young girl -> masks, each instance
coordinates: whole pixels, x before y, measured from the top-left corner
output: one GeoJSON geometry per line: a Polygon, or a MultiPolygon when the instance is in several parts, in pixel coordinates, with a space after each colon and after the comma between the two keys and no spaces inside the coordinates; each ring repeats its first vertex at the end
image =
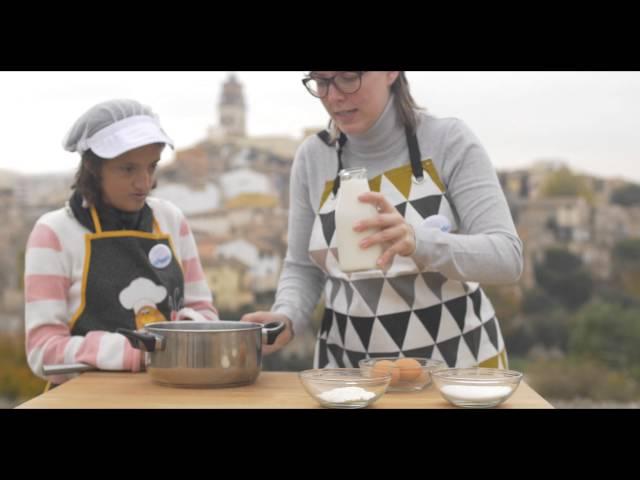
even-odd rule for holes
{"type": "MultiPolygon", "coordinates": [[[[64,208],[44,214],[35,224],[27,244],[25,274],[25,306],[26,348],[29,365],[35,374],[44,378],[42,364],[86,363],[98,369],[136,371],[144,369],[142,352],[133,348],[125,337],[115,332],[117,328],[138,329],[151,322],[177,320],[218,320],[217,313],[203,273],[194,239],[185,218],[178,208],[169,202],[148,196],[155,185],[155,172],[163,149],[172,142],[162,129],[155,114],[148,108],[133,100],[111,100],[92,107],[75,122],[64,142],[65,149],[82,155],[72,195],[64,208]]],[[[56,385],[71,377],[59,375],[48,379],[56,385]]]]}

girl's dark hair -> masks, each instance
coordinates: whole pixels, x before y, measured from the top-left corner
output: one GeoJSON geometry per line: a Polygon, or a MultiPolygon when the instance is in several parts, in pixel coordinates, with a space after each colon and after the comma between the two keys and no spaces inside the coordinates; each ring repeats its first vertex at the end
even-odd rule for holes
{"type": "MultiPolygon", "coordinates": [[[[81,195],[90,205],[99,206],[103,204],[101,180],[102,180],[102,170],[104,163],[109,160],[98,156],[91,150],[87,150],[82,154],[80,165],[75,175],[75,181],[71,188],[78,191],[81,195]]],[[[153,182],[152,189],[156,188],[157,184],[157,180],[153,182]]]]}
{"type": "Polygon", "coordinates": [[[81,161],[75,176],[75,181],[71,188],[77,190],[81,195],[90,205],[97,206],[102,204],[101,174],[103,163],[107,160],[98,156],[90,150],[86,150],[81,157],[81,161]]]}

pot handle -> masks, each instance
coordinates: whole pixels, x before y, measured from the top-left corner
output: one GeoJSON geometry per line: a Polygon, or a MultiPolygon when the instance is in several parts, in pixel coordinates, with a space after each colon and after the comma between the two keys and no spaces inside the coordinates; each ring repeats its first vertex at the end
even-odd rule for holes
{"type": "Polygon", "coordinates": [[[262,329],[262,343],[268,345],[273,344],[280,333],[284,330],[286,326],[285,322],[272,322],[265,325],[262,329]]]}
{"type": "Polygon", "coordinates": [[[148,352],[160,351],[165,349],[165,338],[159,335],[141,332],[117,327],[116,332],[125,336],[134,348],[148,352]]]}
{"type": "Polygon", "coordinates": [[[75,363],[73,364],[57,364],[43,365],[43,372],[45,376],[59,375],[84,372],[89,371],[97,370],[94,366],[83,363],[75,363]]]}

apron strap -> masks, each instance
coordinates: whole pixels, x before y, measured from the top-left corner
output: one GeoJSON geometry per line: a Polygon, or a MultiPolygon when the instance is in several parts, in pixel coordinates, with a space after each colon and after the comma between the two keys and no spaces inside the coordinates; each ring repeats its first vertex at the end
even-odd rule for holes
{"type": "Polygon", "coordinates": [[[410,158],[412,171],[414,178],[417,182],[421,183],[424,177],[423,169],[421,161],[421,155],[418,142],[417,137],[415,132],[411,132],[407,127],[406,129],[406,135],[410,158]]]}
{"type": "Polygon", "coordinates": [[[340,185],[340,173],[343,169],[342,156],[342,151],[343,147],[347,140],[345,133],[341,133],[336,144],[337,153],[338,161],[338,169],[336,177],[334,181],[333,192],[334,196],[336,195],[340,185]]]}
{"type": "MultiPolygon", "coordinates": [[[[421,155],[416,133],[411,131],[407,126],[405,130],[409,152],[411,165],[413,176],[416,182],[421,183],[424,178],[424,174],[421,159],[421,155]]],[[[347,140],[345,133],[341,133],[336,145],[338,161],[338,170],[333,187],[333,194],[336,195],[340,185],[339,173],[343,169],[342,156],[342,149],[347,140]]],[[[321,139],[326,140],[326,136],[320,136],[321,139]]],[[[327,133],[324,131],[320,133],[327,133]]]]}
{"type": "Polygon", "coordinates": [[[91,206],[90,209],[91,216],[94,224],[96,234],[97,233],[98,234],[102,233],[101,222],[100,224],[99,218],[97,214],[97,212],[94,206],[91,206]]]}
{"type": "MultiPolygon", "coordinates": [[[[92,217],[96,233],[98,234],[102,233],[101,224],[96,210],[93,206],[90,209],[91,217],[92,217]]],[[[161,234],[162,232],[158,223],[154,215],[153,220],[153,229],[155,234],[161,234]]]]}

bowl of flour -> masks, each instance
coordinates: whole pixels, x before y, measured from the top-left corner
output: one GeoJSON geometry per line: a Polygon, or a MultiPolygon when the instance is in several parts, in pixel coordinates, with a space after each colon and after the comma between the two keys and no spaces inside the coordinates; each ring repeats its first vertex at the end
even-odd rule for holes
{"type": "Polygon", "coordinates": [[[373,377],[370,373],[357,368],[326,368],[324,369],[312,369],[299,372],[298,376],[306,392],[323,407],[351,409],[368,407],[374,403],[387,391],[392,377],[391,373],[373,377]]]}

